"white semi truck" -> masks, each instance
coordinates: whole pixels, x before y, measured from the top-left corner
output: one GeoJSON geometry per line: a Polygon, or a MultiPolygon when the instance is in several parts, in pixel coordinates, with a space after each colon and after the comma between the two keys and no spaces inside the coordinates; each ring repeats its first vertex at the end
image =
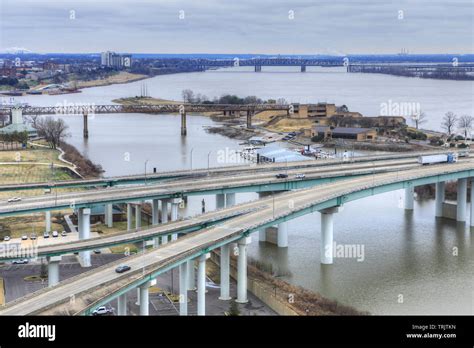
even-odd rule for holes
{"type": "Polygon", "coordinates": [[[458,158],[458,154],[456,153],[447,153],[447,154],[425,155],[419,156],[418,161],[419,164],[425,165],[441,163],[453,163],[457,162],[458,158]]]}

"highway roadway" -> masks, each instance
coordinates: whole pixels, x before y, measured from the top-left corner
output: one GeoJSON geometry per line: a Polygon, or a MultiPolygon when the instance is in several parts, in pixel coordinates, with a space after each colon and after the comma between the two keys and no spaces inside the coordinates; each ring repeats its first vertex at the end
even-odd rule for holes
{"type": "MultiPolygon", "coordinates": [[[[241,174],[245,174],[265,172],[276,172],[283,170],[302,169],[312,167],[336,167],[343,163],[340,159],[328,159],[322,160],[301,161],[286,163],[267,163],[259,164],[251,163],[239,165],[235,165],[206,169],[180,170],[164,172],[134,175],[99,178],[88,179],[53,181],[30,183],[8,184],[0,185],[0,191],[13,191],[37,189],[79,187],[90,187],[128,185],[150,183],[193,178],[197,179],[207,176],[215,177],[241,174]]],[[[422,154],[431,154],[446,153],[449,151],[432,151],[428,152],[415,152],[409,153],[355,157],[351,159],[352,163],[374,162],[389,160],[400,160],[415,159],[422,154]]]]}
{"type": "Polygon", "coordinates": [[[24,198],[19,202],[0,202],[0,217],[50,210],[56,210],[77,207],[77,208],[109,203],[121,203],[146,200],[185,196],[189,195],[240,192],[259,192],[288,190],[311,186],[323,182],[341,179],[346,179],[353,176],[403,170],[420,166],[414,158],[397,159],[355,163],[343,163],[322,167],[307,166],[297,169],[284,167],[277,171],[248,172],[238,173],[231,171],[232,175],[223,175],[218,177],[210,176],[204,176],[198,179],[190,178],[138,186],[125,186],[91,189],[79,192],[59,193],[53,193],[45,195],[24,198]],[[283,179],[275,178],[276,173],[287,173],[289,178],[283,179]],[[295,174],[305,174],[305,178],[301,179],[295,178],[295,174]]]}
{"type": "Polygon", "coordinates": [[[338,202],[345,202],[373,194],[401,188],[406,184],[413,185],[447,180],[456,177],[474,177],[474,161],[468,160],[457,163],[426,166],[420,166],[415,169],[362,176],[340,181],[323,184],[315,187],[282,193],[273,197],[261,199],[253,203],[265,206],[257,210],[228,220],[223,223],[198,232],[191,233],[177,240],[146,252],[129,257],[125,261],[114,262],[62,282],[51,288],[46,288],[9,303],[0,311],[0,315],[55,314],[81,314],[117,296],[121,293],[152,279],[162,272],[229,242],[235,241],[250,233],[284,219],[291,219],[301,213],[309,213],[333,206],[338,202]],[[125,262],[132,267],[131,271],[121,274],[114,273],[115,267],[121,262],[125,262]]]}

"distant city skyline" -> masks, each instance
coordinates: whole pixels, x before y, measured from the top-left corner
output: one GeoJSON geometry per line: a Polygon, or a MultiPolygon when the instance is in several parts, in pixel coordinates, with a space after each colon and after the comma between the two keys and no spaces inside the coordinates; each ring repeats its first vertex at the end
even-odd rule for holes
{"type": "Polygon", "coordinates": [[[295,1],[269,0],[252,1],[206,0],[201,1],[181,0],[172,1],[160,0],[98,0],[64,1],[54,0],[0,0],[0,52],[23,50],[40,53],[92,53],[106,51],[144,53],[275,54],[324,54],[335,55],[358,54],[395,54],[404,50],[412,54],[447,53],[474,54],[474,4],[472,0],[299,0],[295,1]]]}

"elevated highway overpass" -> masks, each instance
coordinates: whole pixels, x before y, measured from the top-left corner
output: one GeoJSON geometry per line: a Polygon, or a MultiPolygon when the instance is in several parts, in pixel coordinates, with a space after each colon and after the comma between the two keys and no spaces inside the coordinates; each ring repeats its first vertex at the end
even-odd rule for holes
{"type": "MultiPolygon", "coordinates": [[[[146,252],[129,257],[126,262],[132,267],[131,271],[119,275],[113,271],[119,262],[108,264],[64,281],[52,287],[43,289],[9,303],[0,311],[0,315],[57,314],[89,314],[91,310],[116,298],[119,302],[119,314],[125,314],[124,305],[124,297],[127,292],[138,287],[141,295],[140,314],[148,314],[148,287],[150,282],[160,274],[178,266],[180,273],[180,293],[183,299],[180,303],[180,314],[187,314],[187,269],[186,265],[189,260],[198,260],[198,314],[205,315],[205,264],[206,256],[212,249],[221,248],[221,295],[223,299],[228,299],[229,255],[229,243],[238,242],[238,279],[237,302],[246,302],[246,246],[249,242],[249,235],[263,228],[307,214],[317,212],[322,213],[321,226],[321,263],[332,263],[333,217],[339,207],[345,203],[369,196],[400,189],[410,189],[419,185],[436,183],[437,189],[445,182],[451,180],[458,180],[458,211],[466,208],[465,184],[468,178],[472,181],[474,176],[474,161],[464,161],[459,163],[442,165],[424,166],[403,171],[380,173],[369,176],[361,176],[308,188],[293,191],[258,200],[260,208],[227,220],[214,226],[187,235],[177,240],[146,252]]],[[[474,205],[471,205],[471,226],[473,221],[474,205]]],[[[470,197],[474,199],[474,189],[470,197]]]]}
{"type": "Polygon", "coordinates": [[[390,165],[390,160],[399,160],[399,162],[393,161],[392,164],[399,164],[408,163],[409,159],[414,159],[423,154],[432,154],[447,153],[450,151],[429,151],[427,152],[414,152],[398,154],[389,154],[370,156],[361,156],[351,158],[349,162],[344,162],[340,159],[332,159],[309,161],[301,161],[285,163],[264,163],[256,165],[252,163],[240,165],[233,165],[208,169],[202,168],[154,173],[87,179],[51,181],[32,183],[4,184],[0,186],[0,192],[42,189],[85,188],[92,187],[108,187],[128,185],[141,185],[165,181],[169,182],[175,180],[208,177],[216,177],[229,175],[259,173],[264,172],[278,172],[282,170],[304,169],[309,167],[320,168],[324,171],[327,167],[336,171],[339,166],[351,163],[355,164],[359,163],[378,162],[382,164],[383,161],[387,161],[385,165],[390,165]]]}

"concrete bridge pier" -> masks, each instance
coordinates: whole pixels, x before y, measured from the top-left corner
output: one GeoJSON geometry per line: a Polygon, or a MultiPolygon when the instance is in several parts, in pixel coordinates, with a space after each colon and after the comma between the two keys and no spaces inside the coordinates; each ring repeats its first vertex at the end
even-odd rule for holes
{"type": "Polygon", "coordinates": [[[246,121],[246,126],[248,129],[252,128],[252,120],[253,112],[251,110],[247,110],[246,121]]]}
{"type": "Polygon", "coordinates": [[[45,232],[51,232],[51,211],[49,210],[47,211],[45,211],[45,232]]]}
{"type": "Polygon", "coordinates": [[[127,203],[127,229],[129,232],[132,228],[132,222],[133,216],[132,209],[132,205],[131,203],[127,203]]]}
{"type": "Polygon", "coordinates": [[[235,193],[228,193],[225,195],[225,199],[226,203],[225,202],[226,207],[231,207],[235,205],[236,195],[235,193]]]}
{"type": "MultiPolygon", "coordinates": [[[[164,224],[168,222],[168,205],[169,199],[162,199],[161,202],[161,220],[162,224],[164,224]]],[[[161,237],[161,242],[162,244],[166,244],[168,241],[168,237],[167,235],[161,237]]]]}
{"type": "MultiPolygon", "coordinates": [[[[90,218],[91,212],[90,208],[78,208],[78,224],[79,240],[90,239],[90,218]]],[[[79,256],[82,266],[83,267],[90,267],[91,265],[90,251],[80,251],[79,256]]]]}
{"type": "Polygon", "coordinates": [[[251,241],[251,237],[243,237],[238,242],[238,251],[239,249],[238,260],[237,293],[237,297],[236,302],[241,303],[248,303],[247,292],[247,246],[251,241]]]}
{"type": "Polygon", "coordinates": [[[89,134],[88,129],[88,116],[87,112],[83,112],[83,136],[84,138],[88,138],[89,134]]]}
{"type": "Polygon", "coordinates": [[[462,178],[464,179],[458,179],[457,186],[457,205],[456,220],[459,222],[465,222],[466,220],[466,214],[467,192],[467,178],[462,178]]]}
{"type": "Polygon", "coordinates": [[[139,314],[143,316],[148,316],[149,314],[149,292],[150,282],[147,282],[139,287],[139,292],[140,310],[139,314]]]}
{"type": "Polygon", "coordinates": [[[414,208],[414,187],[409,187],[405,188],[405,194],[404,209],[407,210],[413,210],[414,208]]]}
{"type": "Polygon", "coordinates": [[[230,244],[227,244],[220,247],[220,295],[219,300],[231,300],[230,293],[230,244]]]}
{"type": "Polygon", "coordinates": [[[225,208],[226,202],[226,198],[225,194],[216,194],[216,210],[225,208]]]}
{"type": "Polygon", "coordinates": [[[283,248],[289,247],[288,246],[288,222],[286,221],[279,224],[278,223],[277,243],[278,247],[283,248]]]}
{"type": "Polygon", "coordinates": [[[321,215],[321,239],[320,243],[321,263],[324,264],[333,264],[333,214],[340,211],[340,207],[332,207],[320,211],[321,215]]]}
{"type": "Polygon", "coordinates": [[[256,72],[261,72],[262,70],[262,66],[258,65],[255,65],[254,70],[256,72]]]}
{"type": "MultiPolygon", "coordinates": [[[[175,198],[171,199],[171,221],[177,221],[178,219],[178,211],[179,205],[182,201],[182,199],[180,198],[175,198]]],[[[179,239],[178,238],[178,234],[177,233],[173,233],[171,237],[172,241],[179,239]]]]}
{"type": "Polygon", "coordinates": [[[436,207],[435,214],[436,217],[443,217],[443,204],[445,200],[445,182],[439,182],[434,186],[436,186],[435,191],[435,203],[436,207]]]}
{"type": "MultiPolygon", "coordinates": [[[[152,225],[154,225],[154,226],[159,224],[159,200],[157,199],[153,199],[152,202],[152,225]]],[[[159,246],[159,237],[155,237],[157,238],[154,238],[154,246],[155,248],[159,246]]]]}
{"type": "Polygon", "coordinates": [[[51,287],[59,283],[59,264],[61,260],[61,256],[54,256],[52,257],[47,257],[48,267],[48,287],[51,287]]]}
{"type": "Polygon", "coordinates": [[[141,228],[141,209],[142,211],[141,203],[139,203],[135,205],[135,228],[137,229],[141,228]]]}
{"type": "Polygon", "coordinates": [[[124,293],[117,298],[118,303],[117,308],[117,315],[122,316],[128,315],[127,314],[127,295],[128,294],[124,293]]]}
{"type": "Polygon", "coordinates": [[[301,72],[306,72],[306,67],[307,66],[303,65],[301,67],[301,72]]]}
{"type": "Polygon", "coordinates": [[[181,316],[188,315],[188,300],[187,293],[188,287],[187,283],[188,279],[187,268],[187,264],[186,262],[179,265],[179,313],[181,316]]]}
{"type": "Polygon", "coordinates": [[[113,205],[109,203],[110,204],[105,204],[104,215],[104,223],[108,226],[106,227],[112,228],[113,226],[113,205]]]}
{"type": "Polygon", "coordinates": [[[184,110],[181,114],[181,134],[182,136],[186,136],[187,134],[186,117],[186,113],[184,110]]]}
{"type": "Polygon", "coordinates": [[[210,256],[209,252],[201,256],[198,259],[198,265],[197,288],[197,315],[201,316],[205,316],[205,304],[206,282],[206,261],[210,256]]]}
{"type": "Polygon", "coordinates": [[[187,281],[188,289],[188,291],[191,291],[196,290],[195,268],[195,261],[193,260],[188,260],[187,263],[188,283],[187,281]]]}

